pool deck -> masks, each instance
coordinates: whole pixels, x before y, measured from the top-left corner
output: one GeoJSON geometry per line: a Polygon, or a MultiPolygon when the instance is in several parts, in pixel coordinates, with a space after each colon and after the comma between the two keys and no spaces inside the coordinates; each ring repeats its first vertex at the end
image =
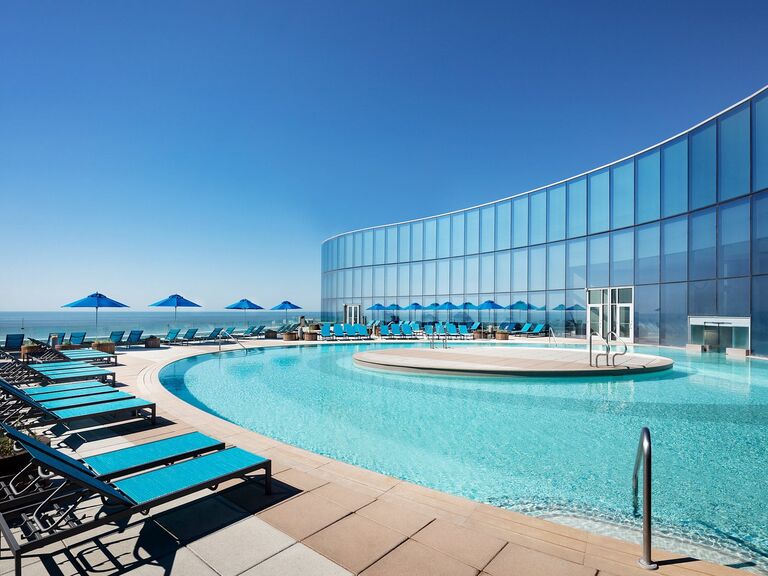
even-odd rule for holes
{"type": "MultiPolygon", "coordinates": [[[[148,517],[136,517],[121,532],[108,527],[66,540],[67,550],[60,544],[24,559],[24,575],[116,574],[182,576],[336,575],[481,576],[599,576],[648,575],[636,565],[641,546],[422,487],[297,448],[239,427],[189,405],[165,390],[157,379],[161,366],[183,357],[216,351],[218,346],[198,346],[135,350],[120,354],[116,373],[120,388],[158,403],[158,425],[138,422],[83,432],[77,454],[85,456],[196,430],[273,459],[274,495],[265,497],[262,487],[233,482],[219,486],[215,493],[207,492],[185,498],[184,505],[166,505],[152,511],[148,517]]],[[[661,564],[658,573],[674,576],[725,576],[746,573],[672,552],[654,550],[654,559],[661,564]]],[[[286,345],[278,341],[243,341],[248,348],[286,345]]],[[[13,570],[7,549],[0,560],[0,575],[13,570]]]]}
{"type": "Polygon", "coordinates": [[[400,348],[358,352],[353,357],[356,364],[363,368],[441,374],[547,377],[626,375],[670,369],[674,363],[671,359],[655,355],[631,353],[615,357],[615,363],[607,364],[605,358],[599,359],[599,366],[590,365],[588,351],[581,349],[530,348],[511,346],[477,347],[458,346],[446,348],[400,348]]]}

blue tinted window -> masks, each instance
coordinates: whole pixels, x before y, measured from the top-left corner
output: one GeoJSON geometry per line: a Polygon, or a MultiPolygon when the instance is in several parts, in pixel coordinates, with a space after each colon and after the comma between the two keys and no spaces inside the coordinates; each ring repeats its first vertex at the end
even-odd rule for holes
{"type": "Polygon", "coordinates": [[[547,289],[560,289],[565,288],[565,264],[566,248],[565,243],[559,243],[548,245],[548,249],[547,260],[548,264],[547,281],[547,289]]]}
{"type": "Polygon", "coordinates": [[[548,214],[547,237],[547,241],[557,241],[565,238],[566,216],[566,189],[565,184],[548,189],[548,214]]]}
{"type": "Polygon", "coordinates": [[[451,223],[450,216],[443,216],[438,219],[437,224],[437,258],[445,258],[450,256],[451,244],[451,223]]]}
{"type": "Polygon", "coordinates": [[[557,335],[563,334],[565,327],[565,291],[560,290],[558,291],[551,291],[547,292],[547,300],[546,309],[547,307],[546,321],[557,335]]]}
{"type": "Polygon", "coordinates": [[[768,193],[764,193],[753,197],[752,214],[752,274],[768,274],[768,193]]]}
{"type": "Polygon", "coordinates": [[[472,210],[466,213],[466,236],[465,240],[466,250],[466,254],[474,254],[479,252],[480,230],[480,215],[479,210],[472,210]]]}
{"type": "Polygon", "coordinates": [[[410,291],[411,295],[420,297],[423,292],[423,283],[422,263],[412,263],[410,266],[410,275],[411,289],[410,291]]]}
{"type": "Polygon", "coordinates": [[[363,258],[362,254],[363,252],[363,232],[359,232],[354,234],[354,266],[361,266],[363,258]]]}
{"type": "Polygon", "coordinates": [[[689,314],[699,316],[710,316],[717,315],[717,280],[703,280],[705,281],[690,282],[688,285],[688,293],[689,314]]]}
{"type": "MultiPolygon", "coordinates": [[[[465,266],[465,283],[463,293],[477,293],[479,284],[480,274],[480,265],[478,256],[466,257],[465,266]]],[[[455,303],[460,305],[460,302],[455,303]]],[[[453,289],[452,292],[456,292],[453,289]]]]}
{"type": "Polygon", "coordinates": [[[750,206],[748,200],[741,200],[732,203],[720,206],[719,210],[718,235],[718,277],[744,276],[749,274],[749,236],[750,206]]]}
{"type": "Polygon", "coordinates": [[[410,294],[410,266],[407,264],[400,264],[398,267],[398,295],[401,296],[410,294]]]}
{"type": "Polygon", "coordinates": [[[546,246],[536,246],[529,249],[529,262],[528,266],[529,276],[529,290],[544,290],[546,287],[546,273],[547,269],[546,262],[546,246]]]}
{"type": "Polygon", "coordinates": [[[615,286],[630,285],[634,284],[634,230],[629,229],[611,233],[610,258],[611,256],[610,277],[611,285],[615,286]]]}
{"type": "Polygon", "coordinates": [[[661,345],[681,346],[686,344],[688,339],[687,332],[687,283],[682,283],[661,284],[660,289],[660,341],[661,345]]]}
{"type": "MultiPolygon", "coordinates": [[[[434,261],[424,262],[423,271],[423,292],[425,296],[434,295],[436,294],[436,262],[434,261]]],[[[424,305],[431,303],[431,299],[428,303],[425,299],[424,305]]]]}
{"type": "Polygon", "coordinates": [[[522,247],[528,245],[528,196],[526,195],[513,200],[513,226],[512,230],[513,236],[513,247],[522,247]]]}
{"type": "Polygon", "coordinates": [[[385,295],[390,298],[396,297],[398,288],[397,281],[397,265],[387,265],[385,268],[385,295]]]}
{"type": "Polygon", "coordinates": [[[450,294],[464,294],[464,258],[454,258],[450,260],[451,265],[450,270],[450,294]]]}
{"type": "Polygon", "coordinates": [[[661,181],[660,162],[660,152],[658,149],[638,157],[636,161],[637,182],[636,201],[636,223],[642,223],[658,219],[660,215],[660,185],[661,181]]]}
{"type": "Polygon", "coordinates": [[[750,310],[750,278],[746,277],[734,278],[720,279],[717,281],[718,289],[717,306],[718,304],[718,314],[724,316],[737,316],[742,317],[749,316],[750,310]]]}
{"type": "Polygon", "coordinates": [[[502,251],[495,254],[495,265],[496,269],[495,278],[495,292],[509,292],[511,289],[510,279],[511,273],[511,251],[502,251]]]}
{"type": "Polygon", "coordinates": [[[439,295],[444,294],[448,294],[450,291],[450,260],[437,260],[437,292],[439,295]]]}
{"type": "Polygon", "coordinates": [[[528,250],[524,248],[515,250],[512,253],[512,291],[527,291],[528,285],[528,250]]]}
{"type": "Polygon", "coordinates": [[[423,260],[423,240],[424,230],[423,222],[417,222],[412,224],[411,225],[411,255],[413,261],[423,260]]]}
{"type": "Polygon", "coordinates": [[[480,292],[484,292],[489,293],[494,291],[494,274],[495,276],[494,266],[495,258],[493,253],[482,254],[480,258],[480,292]]]}
{"type": "Polygon", "coordinates": [[[384,228],[378,228],[374,230],[374,264],[383,264],[386,259],[386,232],[384,228]]]}
{"type": "Polygon", "coordinates": [[[464,224],[464,213],[458,213],[451,216],[451,231],[452,236],[451,245],[451,256],[459,256],[464,255],[464,235],[465,231],[464,224]]]}
{"type": "Polygon", "coordinates": [[[396,263],[398,258],[397,228],[393,226],[386,228],[386,263],[396,263]]]}
{"type": "Polygon", "coordinates": [[[686,211],[688,206],[688,139],[684,137],[662,147],[662,217],[668,217],[686,211]]]}
{"type": "Polygon", "coordinates": [[[635,335],[637,343],[650,344],[658,344],[659,340],[659,287],[655,284],[650,285],[636,286],[634,293],[635,329],[635,335]]]}
{"type": "Polygon", "coordinates": [[[567,243],[566,288],[586,288],[586,265],[587,241],[583,238],[572,240],[567,243]]]}
{"type": "Polygon", "coordinates": [[[717,277],[716,258],[717,247],[716,238],[716,213],[714,208],[691,214],[689,225],[689,254],[689,280],[699,280],[717,277]]]}
{"type": "Polygon", "coordinates": [[[494,250],[495,229],[495,209],[494,205],[483,207],[480,213],[481,225],[480,251],[485,252],[494,250]]]}
{"type": "Polygon", "coordinates": [[[634,187],[635,183],[634,164],[634,160],[628,160],[611,168],[611,188],[612,228],[620,228],[632,225],[634,222],[634,187]]]}
{"type": "Polygon", "coordinates": [[[664,282],[671,282],[685,280],[687,279],[687,246],[688,242],[687,223],[687,217],[681,217],[663,222],[661,233],[662,243],[661,266],[661,280],[664,282]]]}
{"type": "Polygon", "coordinates": [[[641,227],[637,227],[635,231],[636,235],[635,246],[636,257],[635,266],[635,283],[640,284],[646,284],[657,283],[659,279],[660,255],[660,228],[658,223],[653,223],[641,227]]]}
{"type": "Polygon", "coordinates": [[[511,245],[511,202],[502,202],[496,206],[496,250],[502,250],[509,249],[511,245]]]}
{"type": "Polygon", "coordinates": [[[751,333],[751,342],[753,350],[756,354],[765,355],[768,351],[768,276],[754,276],[752,279],[752,289],[751,310],[752,314],[751,333]]]}
{"type": "Polygon", "coordinates": [[[752,105],[753,121],[753,175],[752,188],[754,192],[768,188],[768,92],[754,100],[752,105]]]}
{"type": "Polygon", "coordinates": [[[380,298],[385,295],[385,276],[384,278],[385,267],[381,266],[373,267],[373,280],[374,296],[380,298]]]}
{"type": "Polygon", "coordinates": [[[587,182],[586,177],[582,177],[568,183],[567,188],[567,234],[569,238],[585,235],[587,230],[587,182]]]}
{"type": "Polygon", "coordinates": [[[431,219],[424,222],[424,259],[427,260],[436,258],[437,252],[437,223],[435,219],[431,219]]]}
{"type": "Polygon", "coordinates": [[[403,224],[398,227],[398,246],[399,256],[398,258],[400,262],[406,262],[410,261],[410,236],[411,230],[409,224],[403,224]]]}
{"type": "Polygon", "coordinates": [[[584,290],[568,290],[566,293],[566,299],[565,330],[566,336],[586,336],[586,294],[584,290]]]}
{"type": "Polygon", "coordinates": [[[713,122],[692,133],[690,137],[690,209],[696,209],[713,204],[717,201],[716,186],[717,164],[717,124],[713,122]]]}
{"type": "Polygon", "coordinates": [[[529,222],[530,234],[529,239],[531,244],[542,243],[546,241],[547,233],[546,229],[547,223],[547,216],[546,212],[547,206],[546,191],[542,191],[529,195],[530,199],[530,224],[529,222]]]}
{"type": "Polygon", "coordinates": [[[750,189],[750,109],[747,104],[719,118],[719,164],[718,168],[720,201],[725,200],[749,193],[750,189]]]}
{"type": "Polygon", "coordinates": [[[373,230],[368,230],[363,232],[363,265],[373,265],[373,236],[374,238],[373,230]]]}
{"type": "Polygon", "coordinates": [[[609,238],[607,234],[606,235],[594,236],[589,238],[588,249],[588,277],[589,287],[600,287],[609,286],[609,238]]]}
{"type": "Polygon", "coordinates": [[[604,231],[609,228],[610,211],[609,207],[610,203],[609,188],[609,171],[606,169],[589,175],[589,232],[592,233],[604,231]]]}

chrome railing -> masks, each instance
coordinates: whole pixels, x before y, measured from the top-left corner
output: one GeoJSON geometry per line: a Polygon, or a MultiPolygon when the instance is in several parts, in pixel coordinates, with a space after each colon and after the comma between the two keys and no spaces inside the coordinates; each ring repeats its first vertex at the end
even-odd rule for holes
{"type": "Polygon", "coordinates": [[[598,333],[592,329],[588,339],[589,359],[589,365],[591,366],[598,367],[599,363],[599,358],[604,355],[606,359],[606,366],[608,366],[611,349],[609,340],[603,337],[598,333]],[[604,352],[598,353],[594,357],[594,365],[593,362],[593,357],[592,346],[593,336],[598,336],[601,340],[601,346],[604,346],[604,352]]]}
{"type": "Polygon", "coordinates": [[[643,470],[642,544],[642,556],[638,559],[638,563],[643,569],[654,570],[659,566],[651,560],[651,516],[652,506],[651,502],[652,472],[652,462],[651,439],[650,431],[647,427],[643,427],[637,449],[632,479],[633,497],[633,511],[636,517],[638,513],[638,472],[642,464],[643,470]]]}
{"type": "Polygon", "coordinates": [[[219,351],[221,351],[222,341],[223,339],[227,339],[231,340],[240,346],[245,351],[247,355],[248,349],[236,338],[225,330],[222,330],[219,334],[217,338],[218,345],[219,351]]]}
{"type": "Polygon", "coordinates": [[[618,335],[615,331],[611,331],[608,335],[608,340],[610,340],[612,334],[614,336],[614,340],[620,342],[624,349],[620,352],[614,352],[611,360],[611,364],[614,368],[616,365],[616,356],[622,356],[626,355],[628,351],[628,347],[625,341],[621,338],[618,335]]]}
{"type": "Polygon", "coordinates": [[[558,344],[555,333],[552,327],[549,327],[548,332],[548,345],[554,344],[556,348],[558,346],[558,344]]]}

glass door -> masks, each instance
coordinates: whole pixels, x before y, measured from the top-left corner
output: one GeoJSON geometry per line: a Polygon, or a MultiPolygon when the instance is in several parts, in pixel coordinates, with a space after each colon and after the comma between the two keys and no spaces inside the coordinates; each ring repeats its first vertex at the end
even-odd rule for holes
{"type": "Polygon", "coordinates": [[[617,288],[601,288],[588,290],[588,334],[595,332],[602,338],[607,338],[610,333],[612,339],[620,338],[627,343],[633,343],[634,327],[633,287],[619,287],[617,288]]]}

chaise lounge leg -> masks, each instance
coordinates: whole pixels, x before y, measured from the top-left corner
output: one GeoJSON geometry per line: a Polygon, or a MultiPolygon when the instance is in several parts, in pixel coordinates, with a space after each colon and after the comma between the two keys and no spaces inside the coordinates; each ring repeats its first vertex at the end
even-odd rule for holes
{"type": "Polygon", "coordinates": [[[265,469],[265,495],[272,495],[272,482],[271,465],[271,461],[265,469]]]}

